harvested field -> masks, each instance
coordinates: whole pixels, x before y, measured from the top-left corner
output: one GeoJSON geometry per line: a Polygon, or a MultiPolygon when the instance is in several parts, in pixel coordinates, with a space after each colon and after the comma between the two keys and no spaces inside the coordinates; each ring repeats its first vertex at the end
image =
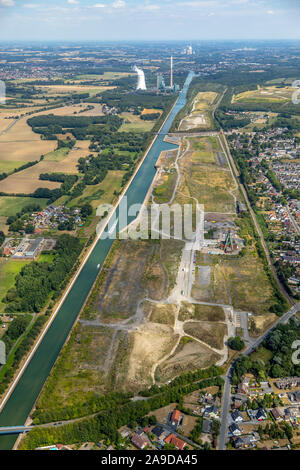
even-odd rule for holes
{"type": "Polygon", "coordinates": [[[28,162],[39,160],[41,156],[53,151],[57,145],[55,141],[30,140],[22,141],[3,141],[0,136],[0,166],[3,160],[5,166],[8,166],[10,161],[13,167],[20,167],[19,163],[24,164],[28,162]]]}
{"type": "Polygon", "coordinates": [[[76,104],[69,106],[64,106],[52,109],[47,111],[43,111],[34,115],[42,115],[53,114],[57,116],[72,116],[76,115],[80,117],[85,116],[103,116],[102,105],[97,103],[79,103],[81,104],[76,104]],[[89,106],[93,106],[93,109],[87,110],[85,109],[89,106]]]}
{"type": "Polygon", "coordinates": [[[80,75],[76,76],[77,80],[85,80],[83,81],[94,80],[104,81],[115,80],[119,80],[119,79],[131,76],[135,76],[135,73],[129,72],[105,72],[102,74],[88,74],[80,75]]]}
{"type": "Polygon", "coordinates": [[[183,373],[190,371],[194,371],[200,368],[206,368],[220,360],[221,356],[213,352],[208,348],[198,342],[191,339],[186,340],[183,337],[173,355],[161,364],[159,366],[156,371],[156,378],[158,382],[164,383],[169,380],[170,380],[183,373]]]}
{"type": "Polygon", "coordinates": [[[40,181],[38,176],[42,173],[51,172],[57,171],[57,163],[45,162],[42,161],[36,165],[20,172],[12,175],[7,178],[1,182],[1,189],[4,193],[11,194],[15,194],[19,193],[24,194],[32,194],[36,189],[41,188],[46,188],[53,189],[61,187],[61,183],[52,182],[48,181],[40,181]]]}
{"type": "Polygon", "coordinates": [[[39,179],[40,174],[47,173],[52,173],[56,172],[61,173],[74,174],[78,173],[77,165],[79,158],[89,156],[89,141],[79,141],[73,149],[68,153],[68,149],[61,149],[47,154],[44,159],[37,164],[18,173],[11,175],[1,182],[2,191],[9,194],[14,193],[32,194],[37,188],[45,188],[54,189],[60,187],[62,183],[58,183],[49,181],[43,181],[39,179]]]}
{"type": "Polygon", "coordinates": [[[85,85],[87,86],[81,85],[40,85],[36,88],[40,90],[44,93],[46,92],[49,95],[62,95],[72,93],[89,93],[91,97],[99,93],[108,90],[114,89],[116,87],[108,86],[103,86],[85,85]]]}
{"type": "Polygon", "coordinates": [[[224,338],[227,333],[227,327],[224,323],[208,322],[203,321],[199,322],[188,322],[184,324],[184,331],[189,335],[204,342],[215,349],[222,350],[224,346],[224,338]]]}

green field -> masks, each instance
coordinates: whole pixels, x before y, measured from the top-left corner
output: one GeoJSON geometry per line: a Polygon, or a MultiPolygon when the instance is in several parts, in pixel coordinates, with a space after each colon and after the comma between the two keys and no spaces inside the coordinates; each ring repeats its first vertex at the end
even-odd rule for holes
{"type": "Polygon", "coordinates": [[[152,129],[156,121],[146,121],[141,119],[139,115],[134,115],[131,113],[124,112],[119,116],[124,119],[124,121],[118,132],[150,132],[152,129]]]}
{"type": "Polygon", "coordinates": [[[44,160],[47,161],[53,161],[58,162],[66,158],[69,152],[69,148],[65,147],[63,147],[61,148],[56,150],[45,155],[44,160]]]}
{"type": "Polygon", "coordinates": [[[0,173],[9,173],[25,164],[27,162],[21,161],[15,161],[5,160],[1,160],[0,163],[0,173]]]}
{"type": "MultiPolygon", "coordinates": [[[[112,170],[114,171],[109,171],[107,175],[104,180],[100,183],[96,185],[86,187],[82,195],[72,200],[66,204],[70,207],[74,207],[88,202],[95,208],[97,208],[99,204],[105,204],[103,203],[111,204],[114,198],[114,191],[119,192],[121,189],[121,185],[124,172],[117,170],[112,170]]],[[[55,202],[57,203],[62,203],[61,199],[55,202]]]]}
{"type": "Polygon", "coordinates": [[[6,294],[8,290],[14,286],[15,277],[21,270],[26,264],[30,263],[30,261],[9,260],[7,261],[3,261],[0,265],[0,312],[4,312],[5,305],[2,301],[6,294]]]}
{"type": "Polygon", "coordinates": [[[26,206],[33,204],[39,204],[42,208],[46,207],[47,203],[47,199],[34,198],[28,197],[6,197],[2,196],[4,197],[0,197],[0,216],[8,217],[16,214],[22,210],[26,206]]]}

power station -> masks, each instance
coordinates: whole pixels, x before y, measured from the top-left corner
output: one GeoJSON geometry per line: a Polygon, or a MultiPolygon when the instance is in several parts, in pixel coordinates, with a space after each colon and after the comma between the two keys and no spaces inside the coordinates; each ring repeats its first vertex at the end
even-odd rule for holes
{"type": "MultiPolygon", "coordinates": [[[[167,93],[178,92],[180,89],[179,85],[174,84],[174,63],[173,56],[171,56],[170,61],[170,83],[167,87],[164,77],[161,73],[158,73],[157,76],[156,88],[149,89],[149,91],[154,91],[162,93],[167,93]]],[[[145,75],[144,71],[136,66],[132,67],[137,76],[137,82],[136,91],[146,91],[147,89],[145,75]]]]}
{"type": "Polygon", "coordinates": [[[164,78],[162,74],[157,74],[157,91],[160,92],[178,92],[180,89],[179,85],[174,84],[174,65],[173,56],[171,56],[170,61],[170,85],[166,86],[164,78]]]}

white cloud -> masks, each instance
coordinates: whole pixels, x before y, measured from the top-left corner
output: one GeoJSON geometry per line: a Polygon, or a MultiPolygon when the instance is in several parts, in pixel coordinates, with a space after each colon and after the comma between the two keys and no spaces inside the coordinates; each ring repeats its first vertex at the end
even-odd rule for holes
{"type": "Polygon", "coordinates": [[[15,5],[15,1],[13,0],[0,0],[0,6],[11,7],[15,5]]]}
{"type": "Polygon", "coordinates": [[[127,5],[126,4],[124,0],[116,0],[116,1],[112,3],[112,7],[115,8],[123,8],[127,5]]]}
{"type": "Polygon", "coordinates": [[[142,8],[145,10],[150,11],[159,10],[160,8],[160,6],[159,5],[151,4],[146,4],[148,5],[144,5],[142,8]]]}
{"type": "Polygon", "coordinates": [[[107,5],[100,3],[98,3],[93,5],[92,4],[91,8],[105,8],[106,6],[107,5]]]}
{"type": "Polygon", "coordinates": [[[24,4],[23,6],[26,8],[30,8],[33,9],[38,8],[41,6],[38,4],[24,4]]]}
{"type": "Polygon", "coordinates": [[[79,4],[79,1],[77,0],[67,0],[67,3],[73,5],[79,4]]]}
{"type": "Polygon", "coordinates": [[[268,10],[267,13],[269,15],[275,15],[275,12],[272,10],[268,10]]]}

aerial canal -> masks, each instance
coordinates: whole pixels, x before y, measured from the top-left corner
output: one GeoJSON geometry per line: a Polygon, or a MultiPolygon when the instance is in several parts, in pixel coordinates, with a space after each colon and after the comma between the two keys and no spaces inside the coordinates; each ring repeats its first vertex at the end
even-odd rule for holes
{"type": "MultiPolygon", "coordinates": [[[[113,243],[112,239],[106,238],[98,241],[63,303],[59,311],[9,398],[0,414],[0,427],[17,426],[24,424],[63,346],[99,272],[99,267],[102,266],[113,243]]],[[[147,155],[126,192],[128,207],[138,203],[142,204],[147,194],[156,172],[155,164],[161,152],[176,147],[172,144],[164,142],[164,137],[168,132],[176,116],[186,103],[186,97],[189,86],[194,76],[194,72],[190,72],[183,88],[176,103],[155,139],[147,155]]],[[[0,450],[12,449],[17,436],[0,436],[0,450]]],[[[135,217],[128,217],[130,223],[135,217]]],[[[118,207],[116,211],[118,221],[118,207]]]]}

